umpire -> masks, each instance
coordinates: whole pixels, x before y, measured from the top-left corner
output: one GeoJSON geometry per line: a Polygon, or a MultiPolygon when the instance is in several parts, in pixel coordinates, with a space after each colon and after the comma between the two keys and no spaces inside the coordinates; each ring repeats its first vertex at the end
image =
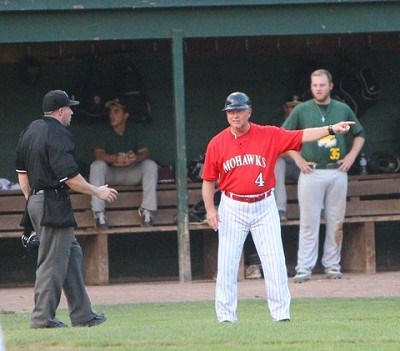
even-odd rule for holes
{"type": "Polygon", "coordinates": [[[71,106],[78,105],[78,101],[70,100],[65,91],[55,90],[47,93],[43,99],[44,118],[34,121],[21,133],[16,152],[16,169],[21,187],[27,201],[27,216],[38,235],[40,242],[38,253],[34,294],[35,305],[31,318],[31,328],[58,328],[68,326],[56,318],[56,310],[59,305],[62,289],[67,299],[72,326],[97,326],[106,320],[104,314],[95,312],[91,307],[91,303],[85,288],[82,273],[82,250],[74,235],[75,222],[69,195],[68,189],[98,197],[109,202],[115,201],[117,194],[117,190],[104,186],[96,187],[90,184],[81,176],[74,158],[75,146],[72,135],[66,128],[70,123],[73,113],[71,106]]]}

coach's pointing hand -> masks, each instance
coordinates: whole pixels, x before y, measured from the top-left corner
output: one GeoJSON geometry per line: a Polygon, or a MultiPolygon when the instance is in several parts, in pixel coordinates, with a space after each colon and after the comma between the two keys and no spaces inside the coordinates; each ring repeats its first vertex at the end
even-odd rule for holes
{"type": "Polygon", "coordinates": [[[332,126],[332,129],[335,134],[343,134],[347,133],[350,129],[350,126],[355,124],[357,122],[351,121],[343,121],[345,122],[340,122],[332,126]]]}

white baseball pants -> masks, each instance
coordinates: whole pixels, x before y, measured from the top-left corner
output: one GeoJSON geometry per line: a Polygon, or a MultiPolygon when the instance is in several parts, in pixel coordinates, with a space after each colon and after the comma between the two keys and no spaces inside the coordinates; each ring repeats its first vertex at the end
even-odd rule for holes
{"type": "Polygon", "coordinates": [[[254,203],[239,202],[223,195],[218,210],[221,221],[219,225],[218,270],[217,276],[215,305],[217,317],[219,322],[227,321],[232,322],[237,322],[237,280],[239,266],[245,240],[250,230],[263,268],[267,301],[271,316],[275,321],[283,319],[290,318],[290,303],[291,299],[289,290],[285,258],[282,244],[280,222],[273,192],[268,198],[254,203]]]}

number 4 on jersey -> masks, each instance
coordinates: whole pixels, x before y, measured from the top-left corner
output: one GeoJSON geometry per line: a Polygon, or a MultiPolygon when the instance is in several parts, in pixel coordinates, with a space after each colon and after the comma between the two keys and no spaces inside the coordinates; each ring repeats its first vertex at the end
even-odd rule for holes
{"type": "Polygon", "coordinates": [[[265,180],[263,178],[262,172],[261,174],[260,172],[255,181],[255,185],[256,184],[260,187],[264,187],[265,183],[265,180]]]}

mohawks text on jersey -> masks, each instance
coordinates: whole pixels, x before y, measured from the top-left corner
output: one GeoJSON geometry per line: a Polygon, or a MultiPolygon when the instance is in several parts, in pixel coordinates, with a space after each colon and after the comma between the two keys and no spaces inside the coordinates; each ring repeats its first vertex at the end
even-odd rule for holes
{"type": "Polygon", "coordinates": [[[246,154],[244,155],[239,155],[231,158],[224,162],[223,165],[224,172],[226,173],[234,168],[243,166],[252,165],[258,166],[264,168],[266,167],[266,158],[260,155],[250,154],[246,154]]]}

